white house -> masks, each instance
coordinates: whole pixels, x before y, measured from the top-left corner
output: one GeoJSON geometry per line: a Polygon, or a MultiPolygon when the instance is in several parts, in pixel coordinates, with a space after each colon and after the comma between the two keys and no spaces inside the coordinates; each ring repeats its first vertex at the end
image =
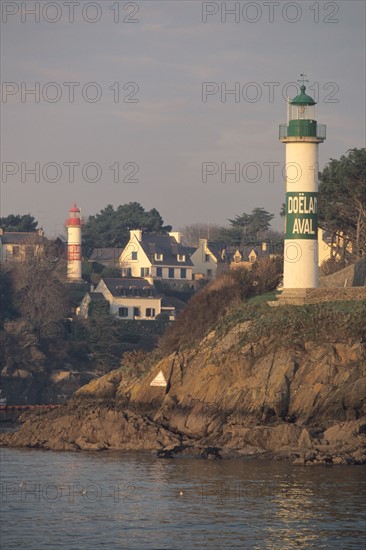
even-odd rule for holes
{"type": "Polygon", "coordinates": [[[100,281],[95,290],[86,294],[81,303],[79,310],[79,315],[85,318],[89,315],[90,304],[95,301],[109,303],[109,310],[110,314],[123,320],[154,320],[161,312],[166,312],[172,321],[175,317],[175,307],[160,295],[157,292],[154,286],[145,279],[141,278],[105,278],[100,281]]]}
{"type": "Polygon", "coordinates": [[[34,232],[6,232],[0,227],[0,262],[13,261],[23,261],[33,257],[44,250],[46,240],[42,229],[37,230],[34,232]]]}
{"type": "Polygon", "coordinates": [[[342,257],[342,252],[346,242],[346,251],[345,255],[346,259],[350,260],[352,253],[352,244],[345,234],[337,234],[332,240],[332,236],[330,232],[326,231],[319,227],[318,230],[318,265],[320,266],[326,261],[332,258],[339,261],[342,257]]]}
{"type": "Polygon", "coordinates": [[[130,230],[130,239],[123,251],[120,257],[119,264],[122,270],[122,277],[140,277],[147,278],[151,281],[158,280],[168,282],[173,286],[181,286],[185,283],[191,281],[193,277],[193,264],[190,257],[190,250],[182,245],[180,241],[180,234],[176,232],[172,232],[166,235],[157,235],[143,234],[141,230],[130,230]]]}
{"type": "Polygon", "coordinates": [[[206,239],[199,239],[199,246],[191,256],[191,260],[193,263],[193,272],[196,279],[200,278],[213,279],[220,273],[228,268],[228,264],[226,258],[226,252],[224,247],[218,243],[214,243],[210,242],[206,239]]]}

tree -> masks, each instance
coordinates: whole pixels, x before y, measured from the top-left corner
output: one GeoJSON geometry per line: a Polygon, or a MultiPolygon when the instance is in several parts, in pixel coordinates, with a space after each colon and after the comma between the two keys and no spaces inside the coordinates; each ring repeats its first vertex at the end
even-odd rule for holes
{"type": "Polygon", "coordinates": [[[260,206],[252,210],[251,214],[244,213],[234,219],[228,219],[232,227],[226,228],[221,228],[220,239],[226,242],[226,243],[238,246],[257,242],[262,238],[265,232],[269,230],[271,222],[274,216],[260,206]]]}
{"type": "Polygon", "coordinates": [[[118,206],[116,211],[112,205],[107,206],[95,215],[89,217],[83,229],[83,244],[87,249],[91,249],[95,247],[124,247],[128,241],[130,229],[140,229],[152,233],[165,233],[171,231],[171,226],[164,226],[162,218],[156,208],[146,211],[138,202],[131,202],[131,203],[118,206]]]}
{"type": "Polygon", "coordinates": [[[200,223],[194,223],[196,224],[185,225],[180,231],[182,234],[182,241],[185,246],[190,246],[194,247],[199,245],[199,239],[216,240],[219,236],[220,232],[220,228],[218,224],[200,223]]]}
{"type": "Polygon", "coordinates": [[[11,270],[5,262],[0,265],[0,302],[1,306],[0,311],[0,326],[2,326],[3,321],[7,319],[11,319],[16,316],[16,312],[12,301],[13,291],[13,283],[11,277],[11,270]]]}
{"type": "Polygon", "coordinates": [[[11,267],[12,293],[12,302],[24,325],[24,332],[35,333],[42,339],[46,339],[50,336],[54,337],[61,333],[62,323],[69,310],[69,306],[66,294],[66,290],[61,278],[66,269],[65,261],[60,257],[53,256],[52,259],[45,251],[29,256],[26,260],[17,262],[11,267]]]}
{"type": "Polygon", "coordinates": [[[286,216],[286,204],[283,202],[281,206],[280,212],[280,216],[281,218],[285,218],[286,216]]]}
{"type": "Polygon", "coordinates": [[[319,190],[319,224],[323,229],[331,232],[333,239],[341,237],[343,252],[343,257],[345,257],[348,242],[352,242],[352,253],[353,259],[359,258],[364,254],[366,241],[366,194],[365,190],[366,180],[366,149],[359,149],[355,148],[347,151],[348,155],[343,155],[339,160],[331,159],[319,176],[320,181],[319,190]]]}
{"type": "Polygon", "coordinates": [[[33,232],[36,230],[38,223],[33,216],[29,214],[23,215],[15,215],[11,214],[6,217],[0,217],[0,226],[4,231],[9,232],[33,232]]]}

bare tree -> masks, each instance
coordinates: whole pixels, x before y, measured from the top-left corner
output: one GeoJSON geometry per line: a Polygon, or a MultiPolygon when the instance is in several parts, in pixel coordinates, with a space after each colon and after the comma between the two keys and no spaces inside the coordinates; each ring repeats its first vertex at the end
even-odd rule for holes
{"type": "Polygon", "coordinates": [[[220,231],[220,226],[216,224],[197,222],[199,223],[190,224],[185,226],[179,230],[182,235],[182,241],[184,245],[189,246],[199,246],[199,239],[215,240],[219,237],[220,231]]]}
{"type": "Polygon", "coordinates": [[[26,258],[20,261],[14,262],[11,268],[11,275],[13,283],[14,300],[15,306],[28,328],[29,332],[36,332],[44,337],[60,329],[60,323],[66,316],[69,308],[64,283],[66,271],[66,262],[62,254],[55,249],[50,247],[45,243],[43,247],[34,248],[34,254],[27,254],[26,258]]]}

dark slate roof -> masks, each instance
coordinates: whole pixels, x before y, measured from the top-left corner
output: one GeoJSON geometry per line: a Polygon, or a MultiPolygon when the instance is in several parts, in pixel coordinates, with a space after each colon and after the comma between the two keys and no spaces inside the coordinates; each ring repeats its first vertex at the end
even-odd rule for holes
{"type": "Polygon", "coordinates": [[[120,256],[123,249],[117,248],[94,248],[91,253],[88,259],[89,261],[104,262],[102,261],[118,262],[120,256]]]}
{"type": "Polygon", "coordinates": [[[155,297],[157,296],[157,293],[155,287],[149,283],[146,279],[142,278],[103,278],[102,280],[105,284],[113,296],[119,297],[123,295],[128,296],[135,296],[135,291],[138,292],[137,296],[141,296],[145,297],[151,295],[155,297]]]}
{"type": "Polygon", "coordinates": [[[185,246],[185,248],[189,255],[192,256],[192,254],[198,250],[198,248],[197,247],[189,246],[185,246]]]}
{"type": "Polygon", "coordinates": [[[107,301],[103,294],[100,292],[90,292],[88,293],[92,301],[107,301]]]}
{"type": "Polygon", "coordinates": [[[191,267],[193,264],[190,258],[190,249],[177,242],[175,238],[168,235],[152,235],[146,234],[142,236],[141,246],[151,262],[155,266],[170,266],[191,267]],[[155,260],[155,253],[159,254],[163,254],[163,260],[159,261],[155,260]],[[185,261],[178,261],[177,256],[178,254],[186,257],[185,261]]]}
{"type": "Polygon", "coordinates": [[[217,261],[218,262],[223,263],[227,261],[226,254],[226,246],[222,243],[216,242],[212,242],[208,241],[207,243],[207,247],[208,249],[213,255],[217,261]]]}
{"type": "Polygon", "coordinates": [[[167,299],[169,298],[164,297],[161,302],[161,308],[164,309],[175,309],[175,306],[167,299]]]}
{"type": "Polygon", "coordinates": [[[170,308],[174,307],[177,312],[181,311],[187,307],[187,304],[178,298],[177,298],[173,296],[167,296],[169,297],[164,296],[161,303],[161,307],[164,308],[170,308]]]}
{"type": "Polygon", "coordinates": [[[43,243],[46,240],[44,236],[40,236],[37,232],[6,232],[0,235],[0,240],[2,244],[30,245],[43,243]]]}

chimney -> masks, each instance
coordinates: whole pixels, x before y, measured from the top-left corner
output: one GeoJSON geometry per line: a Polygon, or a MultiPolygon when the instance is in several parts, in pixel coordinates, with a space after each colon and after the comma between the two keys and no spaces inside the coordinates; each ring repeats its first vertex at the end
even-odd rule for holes
{"type": "Polygon", "coordinates": [[[140,243],[142,240],[142,230],[140,229],[133,229],[135,230],[130,230],[130,238],[131,240],[134,236],[140,243]]]}
{"type": "Polygon", "coordinates": [[[175,238],[175,240],[178,242],[176,243],[181,243],[181,239],[182,235],[180,232],[169,232],[169,236],[175,238]]]}
{"type": "Polygon", "coordinates": [[[267,242],[262,242],[262,251],[267,251],[267,242]]]}

